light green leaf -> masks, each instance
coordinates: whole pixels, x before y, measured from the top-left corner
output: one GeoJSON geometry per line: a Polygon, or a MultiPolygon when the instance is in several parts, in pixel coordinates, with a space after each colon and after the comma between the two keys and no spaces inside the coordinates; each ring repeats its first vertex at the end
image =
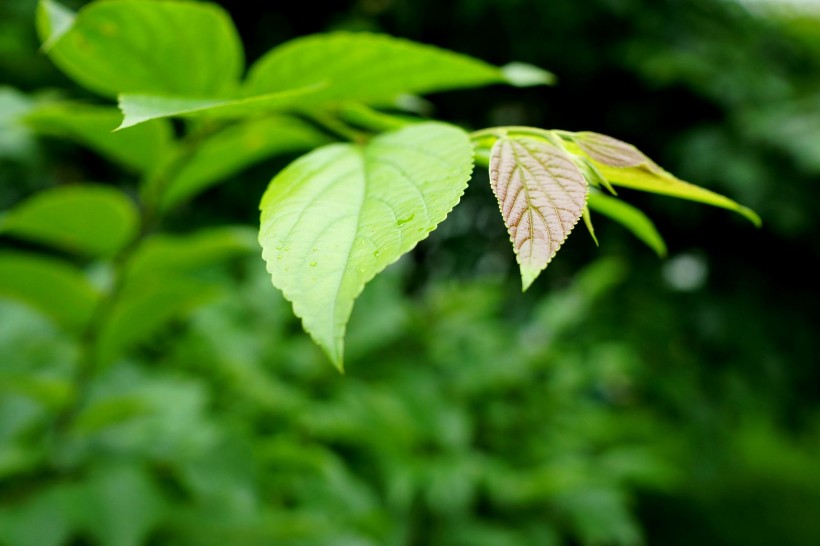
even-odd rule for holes
{"type": "Polygon", "coordinates": [[[665,257],[667,253],[665,242],[653,223],[643,212],[631,205],[620,200],[598,192],[594,192],[589,195],[588,203],[591,209],[621,224],[652,249],[661,257],[665,257]]]}
{"type": "Polygon", "coordinates": [[[118,251],[134,237],[138,228],[138,213],[134,205],[121,191],[103,186],[82,185],[61,187],[39,192],[10,211],[0,216],[0,232],[54,246],[58,248],[91,256],[108,256],[118,251]]]}
{"type": "Polygon", "coordinates": [[[237,118],[256,117],[263,113],[284,110],[298,105],[303,97],[314,93],[324,85],[320,84],[273,93],[268,93],[250,97],[208,98],[158,96],[137,94],[123,94],[119,96],[118,105],[124,116],[118,130],[128,128],[153,119],[178,116],[187,117],[237,118]]]}
{"type": "Polygon", "coordinates": [[[43,105],[29,113],[24,119],[26,125],[41,134],[71,139],[128,168],[141,172],[146,172],[156,167],[173,146],[173,131],[168,121],[160,120],[145,124],[131,131],[113,132],[121,122],[122,116],[116,108],[110,107],[65,103],[43,105]]]}
{"type": "Polygon", "coordinates": [[[37,10],[37,25],[38,31],[44,43],[42,47],[43,51],[48,51],[53,45],[57,41],[70,29],[74,22],[76,16],[73,11],[52,0],[40,0],[37,10]]]}
{"type": "Polygon", "coordinates": [[[202,143],[177,174],[164,189],[158,188],[154,190],[162,193],[161,201],[162,207],[170,207],[195,195],[220,181],[268,157],[279,154],[311,149],[327,143],[331,140],[321,132],[306,123],[295,118],[283,116],[277,116],[246,121],[224,129],[202,143]]]}
{"type": "Polygon", "coordinates": [[[364,146],[337,144],[321,148],[297,160],[273,179],[261,202],[261,223],[259,239],[273,282],[292,303],[306,330],[323,349],[338,368],[342,370],[344,334],[354,301],[369,280],[391,263],[410,250],[441,222],[460,199],[472,172],[472,152],[468,135],[456,127],[437,123],[422,123],[376,137],[364,146]]]}
{"type": "Polygon", "coordinates": [[[246,89],[252,95],[276,92],[324,83],[325,88],[303,99],[305,104],[322,104],[351,100],[368,103],[389,103],[402,94],[420,94],[451,89],[474,87],[507,82],[507,77],[502,69],[464,55],[430,46],[379,34],[339,32],[302,37],[288,42],[272,50],[251,67],[246,89]]]}
{"type": "Polygon", "coordinates": [[[565,142],[564,146],[574,154],[588,156],[600,174],[613,185],[700,202],[734,211],[744,216],[758,227],[761,223],[759,216],[753,211],[724,196],[679,179],[657,165],[633,146],[610,137],[593,133],[575,133],[572,138],[573,142],[565,142]]]}
{"type": "Polygon", "coordinates": [[[556,79],[552,73],[533,65],[518,62],[514,62],[503,66],[501,69],[505,79],[509,83],[517,87],[526,87],[542,85],[551,85],[555,83],[556,79]]]}
{"type": "Polygon", "coordinates": [[[91,318],[98,300],[99,295],[79,270],[62,261],[37,255],[18,252],[5,251],[0,254],[0,298],[7,298],[19,301],[39,311],[67,330],[77,333],[85,327],[91,318]]]}
{"type": "Polygon", "coordinates": [[[256,237],[251,229],[244,227],[220,227],[200,231],[192,235],[174,235],[158,234],[147,238],[134,253],[129,262],[125,277],[130,282],[140,282],[141,279],[152,278],[162,279],[172,274],[191,272],[199,268],[251,252],[257,248],[256,237]]]}
{"type": "Polygon", "coordinates": [[[52,0],[41,0],[37,16],[37,27],[48,54],[59,68],[84,87],[105,96],[115,96],[119,93],[135,93],[201,96],[212,96],[232,92],[236,87],[243,68],[243,54],[240,40],[228,15],[215,4],[180,1],[113,0],[89,3],[72,18],[70,12],[52,0]]]}
{"type": "Polygon", "coordinates": [[[518,136],[498,138],[491,151],[490,164],[490,179],[521,270],[523,290],[526,290],[553,258],[583,213],[588,192],[587,182],[569,154],[558,144],[542,138],[518,136]]]}
{"type": "Polygon", "coordinates": [[[34,157],[35,142],[32,133],[20,122],[24,115],[34,107],[34,101],[27,95],[11,87],[0,85],[0,159],[11,159],[17,161],[24,159],[30,159],[34,157]]]}
{"type": "Polygon", "coordinates": [[[599,244],[594,228],[592,221],[591,214],[588,206],[584,206],[582,217],[588,231],[596,246],[599,246],[599,244]]]}

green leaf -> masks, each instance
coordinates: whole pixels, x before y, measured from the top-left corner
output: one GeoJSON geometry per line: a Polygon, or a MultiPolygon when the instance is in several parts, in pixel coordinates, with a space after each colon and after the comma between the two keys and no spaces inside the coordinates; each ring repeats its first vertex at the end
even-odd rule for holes
{"type": "Polygon", "coordinates": [[[23,159],[33,158],[35,145],[33,135],[20,120],[34,107],[34,101],[27,95],[11,87],[0,85],[0,159],[10,159],[17,162],[23,159]]]}
{"type": "Polygon", "coordinates": [[[503,66],[501,69],[504,77],[507,82],[517,87],[526,87],[542,85],[551,85],[555,83],[556,79],[552,73],[533,65],[518,62],[514,62],[503,66]]]}
{"type": "Polygon", "coordinates": [[[588,202],[591,209],[621,224],[652,249],[661,257],[665,257],[667,253],[665,242],[653,223],[643,212],[631,205],[620,200],[598,192],[594,192],[589,195],[588,202]]]}
{"type": "Polygon", "coordinates": [[[162,519],[167,506],[161,491],[150,473],[143,468],[135,464],[122,463],[113,465],[96,465],[91,471],[84,488],[81,506],[85,530],[89,536],[94,537],[94,543],[103,546],[139,546],[146,543],[152,531],[162,519]]]}
{"type": "Polygon", "coordinates": [[[155,190],[162,192],[161,203],[163,207],[170,207],[203,191],[221,180],[241,171],[245,168],[273,155],[311,149],[327,143],[329,138],[311,126],[295,118],[283,116],[265,118],[247,121],[227,128],[201,143],[176,176],[168,183],[167,188],[155,190]]]}
{"type": "Polygon", "coordinates": [[[588,192],[587,182],[573,160],[560,145],[545,139],[522,136],[498,138],[491,151],[490,174],[492,189],[498,201],[504,222],[507,227],[521,272],[523,290],[526,290],[553,258],[583,213],[588,192]]]}
{"type": "Polygon", "coordinates": [[[172,116],[189,116],[244,117],[277,110],[315,108],[321,106],[334,106],[350,101],[381,105],[392,105],[400,96],[501,83],[508,83],[521,86],[549,83],[551,75],[546,71],[520,63],[499,68],[461,54],[384,35],[340,32],[308,36],[290,41],[272,50],[252,66],[248,79],[240,93],[230,97],[158,96],[126,94],[120,97],[120,106],[125,116],[122,127],[128,127],[150,119],[172,116]]]}
{"type": "Polygon", "coordinates": [[[344,334],[354,301],[369,280],[391,263],[410,250],[441,222],[460,199],[472,172],[472,152],[468,135],[458,128],[438,123],[422,123],[376,137],[364,146],[337,144],[321,148],[297,160],[273,179],[261,202],[261,223],[259,239],[273,282],[292,303],[306,330],[323,349],[338,368],[342,370],[344,334]]]}
{"type": "Polygon", "coordinates": [[[0,233],[10,234],[21,238],[51,245],[66,250],[92,256],[109,256],[121,249],[135,236],[138,228],[138,213],[134,205],[121,191],[103,186],[82,185],[61,187],[39,192],[10,211],[0,216],[0,233]]]}
{"type": "Polygon", "coordinates": [[[86,279],[82,272],[62,261],[37,255],[18,252],[5,251],[0,254],[0,297],[17,300],[39,311],[67,330],[77,333],[89,322],[99,299],[99,295],[86,279]]]}
{"type": "Polygon", "coordinates": [[[209,299],[216,293],[213,284],[200,281],[186,277],[151,277],[142,279],[139,283],[132,282],[121,292],[100,332],[96,350],[96,357],[99,363],[104,364],[110,363],[124,351],[151,336],[170,321],[185,314],[209,299]]]}
{"type": "Polygon", "coordinates": [[[218,293],[216,284],[196,278],[195,273],[202,268],[240,255],[247,254],[257,247],[253,231],[246,228],[225,227],[202,231],[190,236],[155,235],[145,240],[134,253],[124,274],[123,287],[102,330],[97,348],[97,358],[102,363],[109,363],[126,350],[150,337],[169,322],[186,314],[218,293]]]}
{"type": "Polygon", "coordinates": [[[74,12],[58,3],[52,0],[40,0],[37,10],[37,28],[43,42],[42,50],[48,51],[53,45],[57,41],[70,29],[74,22],[76,16],[74,12]]]}
{"type": "Polygon", "coordinates": [[[47,52],[56,65],[79,84],[104,96],[115,96],[119,93],[132,93],[209,96],[232,92],[236,87],[243,68],[243,54],[240,40],[228,15],[215,4],[181,1],[111,0],[103,2],[92,2],[72,17],[70,12],[52,0],[41,0],[37,16],[37,27],[47,52]]]}
{"type": "Polygon", "coordinates": [[[633,146],[608,136],[588,132],[572,134],[572,142],[563,143],[565,147],[574,154],[588,156],[601,175],[613,185],[700,202],[734,211],[744,216],[757,226],[761,226],[761,220],[755,212],[722,195],[681,180],[661,168],[633,146]]]}
{"type": "Polygon", "coordinates": [[[28,495],[0,511],[0,534],[3,538],[3,544],[10,546],[59,546],[66,543],[71,533],[71,522],[66,509],[72,499],[70,487],[60,482],[56,485],[47,485],[37,489],[36,494],[28,495]]]}
{"type": "Polygon", "coordinates": [[[244,227],[222,227],[202,230],[192,235],[185,236],[158,234],[147,238],[134,253],[129,262],[125,277],[128,281],[137,283],[149,277],[161,279],[170,275],[194,271],[202,267],[251,252],[257,248],[256,237],[251,229],[244,227]]]}
{"type": "Polygon", "coordinates": [[[63,103],[41,105],[23,118],[26,125],[40,134],[70,139],[90,148],[111,160],[138,172],[146,172],[156,167],[173,146],[173,133],[169,122],[160,120],[145,124],[131,131],[113,132],[121,122],[121,114],[116,108],[81,104],[63,103]]]}
{"type": "Polygon", "coordinates": [[[599,244],[594,228],[592,221],[591,214],[588,206],[584,206],[582,217],[588,231],[596,246],[599,246],[599,244]]]}
{"type": "Polygon", "coordinates": [[[264,56],[251,67],[246,89],[252,95],[284,91],[288,89],[323,84],[324,88],[305,98],[304,102],[314,104],[354,100],[367,103],[388,103],[401,94],[420,94],[451,89],[476,87],[507,81],[503,70],[468,56],[430,46],[379,34],[339,32],[302,37],[288,42],[276,48],[264,56]]]}
{"type": "Polygon", "coordinates": [[[299,104],[302,97],[316,92],[322,85],[312,85],[307,87],[292,89],[276,93],[270,93],[244,98],[208,98],[174,97],[133,94],[123,94],[119,96],[118,105],[124,116],[118,130],[128,128],[153,119],[176,116],[189,117],[235,118],[254,117],[267,112],[285,110],[299,104]]]}
{"type": "Polygon", "coordinates": [[[66,406],[75,396],[75,389],[73,384],[65,379],[24,372],[6,371],[0,370],[0,393],[11,393],[23,395],[38,401],[52,411],[56,411],[66,406]]]}

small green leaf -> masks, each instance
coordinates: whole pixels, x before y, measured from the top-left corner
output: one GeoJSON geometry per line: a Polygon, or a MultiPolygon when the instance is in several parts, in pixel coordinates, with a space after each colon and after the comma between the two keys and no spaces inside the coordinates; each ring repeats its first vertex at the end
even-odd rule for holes
{"type": "Polygon", "coordinates": [[[70,12],[52,0],[40,0],[37,27],[48,54],[59,68],[81,85],[104,96],[115,96],[119,93],[136,93],[205,96],[214,96],[235,90],[243,68],[243,56],[241,43],[229,16],[215,4],[178,1],[113,0],[102,2],[92,2],[72,17],[70,12]]]}
{"type": "Polygon", "coordinates": [[[661,257],[665,257],[667,253],[666,246],[662,237],[651,220],[641,211],[633,206],[620,200],[598,192],[591,192],[588,199],[589,207],[599,213],[621,224],[652,249],[661,257]]]}
{"type": "Polygon", "coordinates": [[[582,217],[588,231],[596,246],[599,246],[599,244],[594,228],[591,217],[591,214],[588,206],[584,206],[582,217]]]}
{"type": "Polygon", "coordinates": [[[57,103],[45,105],[35,109],[24,117],[25,124],[40,134],[70,139],[90,148],[125,167],[141,172],[146,172],[156,167],[173,146],[173,134],[171,126],[167,121],[159,120],[144,125],[131,131],[121,132],[112,132],[120,124],[122,116],[116,108],[109,107],[67,103],[57,103]]]}
{"type": "Polygon", "coordinates": [[[222,179],[232,175],[251,165],[273,155],[311,149],[327,143],[331,140],[318,130],[296,118],[280,116],[246,121],[224,129],[202,143],[164,190],[160,189],[162,194],[161,203],[163,207],[170,207],[195,195],[215,184],[222,179]]]}
{"type": "Polygon", "coordinates": [[[0,297],[17,300],[37,310],[50,318],[59,325],[75,334],[88,324],[100,296],[87,280],[81,271],[60,260],[37,255],[18,252],[5,251],[0,254],[0,297]]]}
{"type": "Polygon", "coordinates": [[[345,330],[355,299],[370,279],[413,247],[440,223],[460,199],[472,172],[472,151],[467,133],[455,127],[437,123],[422,123],[376,137],[364,146],[337,144],[321,148],[297,160],[273,179],[261,202],[261,223],[259,239],[273,282],[292,303],[306,330],[341,371],[345,330]]]}
{"type": "Polygon", "coordinates": [[[493,191],[498,201],[504,222],[507,227],[521,271],[523,291],[527,289],[544,268],[548,265],[582,215],[585,207],[588,190],[587,182],[571,157],[557,144],[545,139],[522,136],[498,138],[491,151],[490,164],[490,175],[493,191]]]}
{"type": "Polygon", "coordinates": [[[353,100],[366,103],[389,103],[402,94],[421,94],[459,88],[467,88],[506,82],[506,77],[501,69],[464,55],[430,46],[379,34],[338,32],[329,34],[314,35],[296,39],[279,46],[264,56],[251,67],[246,89],[251,95],[278,92],[297,87],[324,84],[324,89],[305,98],[305,103],[315,104],[353,100]]]}
{"type": "Polygon", "coordinates": [[[512,85],[518,87],[526,87],[544,85],[553,85],[556,80],[555,75],[539,67],[525,63],[515,62],[503,66],[501,69],[505,80],[512,85]]]}
{"type": "Polygon", "coordinates": [[[108,256],[118,251],[135,236],[138,226],[138,213],[134,205],[121,191],[103,186],[82,185],[61,187],[39,192],[10,211],[0,216],[0,232],[54,246],[58,248],[91,256],[108,256]]]}
{"type": "Polygon", "coordinates": [[[613,185],[700,202],[734,211],[744,216],[757,226],[761,226],[761,220],[755,212],[726,197],[677,178],[660,167],[633,146],[613,138],[589,132],[572,134],[572,142],[565,142],[564,146],[573,154],[589,157],[600,174],[613,185]]]}

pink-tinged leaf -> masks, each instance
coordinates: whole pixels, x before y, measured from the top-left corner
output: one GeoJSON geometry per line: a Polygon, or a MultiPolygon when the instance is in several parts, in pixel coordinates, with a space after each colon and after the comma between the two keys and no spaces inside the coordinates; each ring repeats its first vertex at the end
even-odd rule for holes
{"type": "Polygon", "coordinates": [[[492,188],[497,199],[521,270],[523,290],[527,289],[544,268],[548,265],[582,215],[586,204],[588,187],[583,175],[571,158],[562,148],[546,140],[527,137],[506,137],[498,140],[492,148],[490,160],[490,175],[492,188]]]}
{"type": "Polygon", "coordinates": [[[582,150],[594,160],[608,166],[622,168],[635,167],[643,165],[649,166],[654,165],[651,160],[636,148],[635,146],[609,136],[593,132],[578,132],[573,135],[573,139],[582,150]]]}

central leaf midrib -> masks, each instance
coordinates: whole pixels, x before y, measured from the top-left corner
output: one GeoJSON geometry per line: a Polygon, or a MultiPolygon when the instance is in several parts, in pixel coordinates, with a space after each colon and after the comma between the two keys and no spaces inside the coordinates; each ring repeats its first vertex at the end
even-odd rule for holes
{"type": "MultiPolygon", "coordinates": [[[[364,148],[357,146],[352,148],[360,162],[362,184],[361,185],[360,199],[357,208],[357,215],[356,224],[350,244],[347,250],[345,262],[346,267],[341,272],[335,291],[335,296],[331,308],[332,332],[336,326],[336,315],[342,287],[348,274],[351,269],[349,266],[351,262],[352,252],[358,238],[361,227],[363,209],[367,194],[368,188],[368,179],[367,164],[364,148]]],[[[337,347],[338,338],[333,334],[333,360],[341,360],[343,351],[343,347],[337,347]]],[[[344,335],[345,326],[343,324],[342,329],[342,335],[344,335]]]]}

